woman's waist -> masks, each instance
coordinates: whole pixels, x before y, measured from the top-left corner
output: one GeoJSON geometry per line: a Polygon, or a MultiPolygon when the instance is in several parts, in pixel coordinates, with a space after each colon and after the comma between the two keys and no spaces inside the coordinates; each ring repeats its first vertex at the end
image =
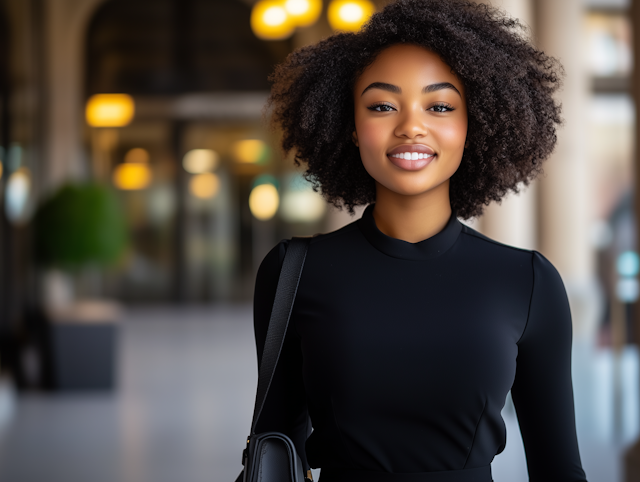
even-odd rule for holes
{"type": "Polygon", "coordinates": [[[491,469],[490,465],[474,468],[457,470],[433,472],[413,473],[391,473],[379,471],[360,470],[329,468],[321,469],[320,482],[492,482],[491,469]]]}

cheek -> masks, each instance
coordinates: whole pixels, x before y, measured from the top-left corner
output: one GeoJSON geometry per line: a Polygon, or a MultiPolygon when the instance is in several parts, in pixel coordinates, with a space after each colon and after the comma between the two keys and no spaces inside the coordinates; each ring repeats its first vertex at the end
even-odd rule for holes
{"type": "Polygon", "coordinates": [[[439,137],[442,147],[445,147],[451,150],[463,149],[466,141],[467,129],[467,124],[466,119],[443,126],[439,130],[439,137]]]}
{"type": "Polygon", "coordinates": [[[456,172],[460,165],[464,152],[467,130],[467,122],[459,122],[448,126],[440,131],[440,142],[444,155],[442,160],[445,161],[442,166],[443,169],[442,174],[446,177],[450,177],[456,172]]]}
{"type": "Polygon", "coordinates": [[[361,153],[377,152],[381,149],[384,150],[386,145],[385,141],[388,129],[385,126],[381,119],[369,119],[365,121],[356,122],[356,129],[358,136],[358,141],[361,153]]]}
{"type": "Polygon", "coordinates": [[[362,122],[356,125],[360,155],[363,166],[370,176],[374,178],[376,181],[380,182],[384,179],[382,157],[386,150],[388,144],[386,141],[386,129],[384,129],[380,122],[362,122]]]}

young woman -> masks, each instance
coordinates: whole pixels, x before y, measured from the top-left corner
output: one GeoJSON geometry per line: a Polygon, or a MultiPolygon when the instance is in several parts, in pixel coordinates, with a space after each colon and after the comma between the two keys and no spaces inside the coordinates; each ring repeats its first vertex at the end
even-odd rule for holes
{"type": "MultiPolygon", "coordinates": [[[[527,41],[518,22],[485,5],[451,0],[398,0],[373,17],[359,34],[337,34],[315,45],[294,51],[275,71],[270,101],[274,123],[282,129],[284,151],[294,150],[296,163],[307,163],[307,176],[330,202],[348,208],[368,204],[362,218],[337,231],[312,238],[283,349],[258,431],[281,431],[292,437],[305,463],[321,468],[321,482],[491,482],[491,460],[505,448],[506,434],[500,412],[511,389],[526,450],[530,481],[585,481],[576,440],[570,363],[571,317],[563,284],[556,270],[541,254],[496,243],[457,221],[479,215],[484,206],[533,179],[554,147],[560,108],[551,96],[559,85],[558,64],[527,41]],[[314,430],[309,436],[309,415],[314,430]]],[[[277,282],[288,241],[283,241],[266,256],[257,275],[254,305],[256,342],[260,361],[277,282]]]]}

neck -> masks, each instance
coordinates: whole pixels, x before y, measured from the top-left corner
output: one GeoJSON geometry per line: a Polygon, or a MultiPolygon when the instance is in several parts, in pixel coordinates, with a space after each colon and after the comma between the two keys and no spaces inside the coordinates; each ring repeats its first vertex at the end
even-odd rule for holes
{"type": "Polygon", "coordinates": [[[379,230],[388,236],[412,243],[416,243],[429,238],[441,231],[447,223],[451,215],[451,209],[449,195],[449,180],[425,193],[417,195],[403,195],[392,191],[377,183],[376,192],[376,201],[373,213],[374,219],[379,230]]]}

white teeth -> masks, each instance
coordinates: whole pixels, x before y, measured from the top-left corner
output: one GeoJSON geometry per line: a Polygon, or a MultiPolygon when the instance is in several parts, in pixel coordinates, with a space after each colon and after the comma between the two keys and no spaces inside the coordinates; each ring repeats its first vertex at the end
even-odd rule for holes
{"type": "Polygon", "coordinates": [[[400,153],[391,155],[391,157],[402,159],[412,160],[425,159],[432,157],[434,155],[424,153],[410,152],[403,152],[405,153],[400,153]]]}

